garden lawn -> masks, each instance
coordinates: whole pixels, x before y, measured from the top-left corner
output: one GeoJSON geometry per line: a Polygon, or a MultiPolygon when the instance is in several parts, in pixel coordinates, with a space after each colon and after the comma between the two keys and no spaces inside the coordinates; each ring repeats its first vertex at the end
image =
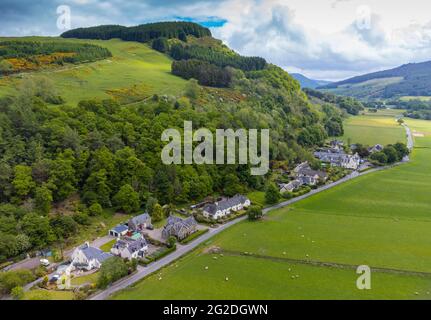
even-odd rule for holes
{"type": "Polygon", "coordinates": [[[111,249],[114,244],[116,243],[117,239],[114,239],[104,244],[100,247],[101,250],[105,252],[110,252],[111,249]]]}
{"type": "Polygon", "coordinates": [[[98,272],[94,272],[90,274],[88,274],[83,276],[75,277],[71,280],[71,284],[74,285],[78,285],[87,284],[85,283],[91,284],[96,283],[98,278],[99,274],[98,272]]]}

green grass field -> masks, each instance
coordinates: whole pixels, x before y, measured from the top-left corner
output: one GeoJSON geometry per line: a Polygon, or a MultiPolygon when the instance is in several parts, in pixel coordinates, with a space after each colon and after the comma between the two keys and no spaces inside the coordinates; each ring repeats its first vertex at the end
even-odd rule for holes
{"type": "Polygon", "coordinates": [[[404,96],[399,99],[403,101],[408,101],[417,100],[424,101],[426,102],[431,100],[431,97],[429,96],[404,96]]]}
{"type": "Polygon", "coordinates": [[[342,140],[346,142],[357,143],[368,145],[380,144],[385,145],[398,142],[405,142],[405,131],[395,120],[396,115],[401,114],[401,110],[380,110],[376,113],[367,113],[364,115],[350,117],[344,121],[344,128],[345,132],[342,138],[342,140]]]}
{"type": "MultiPolygon", "coordinates": [[[[22,75],[0,78],[0,96],[12,93],[23,77],[29,77],[46,76],[53,81],[61,96],[65,99],[67,103],[74,104],[84,99],[105,98],[115,98],[121,103],[127,103],[145,99],[156,93],[174,95],[182,92],[186,81],[171,74],[171,60],[166,56],[151,49],[145,44],[134,42],[127,42],[115,39],[107,41],[97,40],[86,40],[39,37],[27,37],[18,39],[44,41],[65,41],[95,44],[109,49],[114,57],[91,63],[71,65],[55,70],[33,72],[22,75]]],[[[2,40],[14,38],[0,38],[2,40]]]]}
{"type": "MultiPolygon", "coordinates": [[[[410,119],[406,121],[413,130],[423,133],[424,137],[415,139],[416,147],[411,162],[394,168],[361,177],[282,209],[273,211],[260,222],[241,222],[213,238],[192,253],[154,275],[115,295],[114,299],[425,299],[431,299],[431,233],[431,201],[429,195],[431,181],[431,122],[410,119]],[[364,291],[356,289],[356,266],[366,264],[372,268],[372,289],[364,291]],[[223,255],[210,253],[210,247],[219,247],[223,255]]],[[[385,132],[389,120],[380,122],[373,118],[372,125],[377,128],[379,122],[385,132]]]]}

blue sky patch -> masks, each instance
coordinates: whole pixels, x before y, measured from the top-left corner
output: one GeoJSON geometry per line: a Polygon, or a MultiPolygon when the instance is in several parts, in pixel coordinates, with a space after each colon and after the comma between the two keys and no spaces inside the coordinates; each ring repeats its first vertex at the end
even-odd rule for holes
{"type": "Polygon", "coordinates": [[[227,19],[223,19],[218,17],[207,17],[203,18],[183,17],[177,16],[173,19],[177,20],[197,23],[205,27],[211,28],[215,28],[224,26],[228,21],[227,19]]]}

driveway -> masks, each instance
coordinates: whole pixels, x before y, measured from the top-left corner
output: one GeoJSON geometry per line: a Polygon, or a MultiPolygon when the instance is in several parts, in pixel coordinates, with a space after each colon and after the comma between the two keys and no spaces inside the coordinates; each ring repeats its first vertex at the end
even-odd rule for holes
{"type": "MultiPolygon", "coordinates": [[[[37,268],[40,264],[40,259],[44,258],[42,257],[35,257],[33,258],[29,258],[18,262],[7,267],[3,269],[5,271],[23,269],[33,269],[37,268]]],[[[91,243],[91,245],[97,248],[99,248],[104,244],[115,238],[107,235],[96,239],[91,243]]],[[[69,249],[64,252],[64,256],[66,260],[72,255],[74,248],[73,249],[69,249]]],[[[58,264],[54,264],[50,266],[55,266],[58,264]]]]}

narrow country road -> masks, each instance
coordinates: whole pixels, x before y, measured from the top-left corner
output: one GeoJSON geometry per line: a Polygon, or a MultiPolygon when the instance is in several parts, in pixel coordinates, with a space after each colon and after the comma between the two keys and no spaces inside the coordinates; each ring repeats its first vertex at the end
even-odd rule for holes
{"type": "MultiPolygon", "coordinates": [[[[176,251],[158,261],[152,263],[147,267],[138,266],[137,272],[116,282],[106,289],[90,297],[89,300],[103,300],[108,298],[114,293],[124,289],[145,277],[168,265],[182,256],[188,253],[215,235],[236,224],[246,219],[246,216],[245,216],[229,222],[216,228],[212,228],[205,234],[186,245],[178,245],[176,251]]],[[[306,194],[290,200],[288,200],[264,209],[263,212],[265,214],[272,210],[282,208],[302,200],[311,196],[339,185],[353,179],[364,175],[394,167],[400,164],[400,163],[389,166],[376,168],[360,173],[356,171],[335,182],[318,188],[306,194]]],[[[407,139],[407,145],[411,151],[413,147],[413,139],[408,125],[402,124],[406,131],[407,139]]]]}

